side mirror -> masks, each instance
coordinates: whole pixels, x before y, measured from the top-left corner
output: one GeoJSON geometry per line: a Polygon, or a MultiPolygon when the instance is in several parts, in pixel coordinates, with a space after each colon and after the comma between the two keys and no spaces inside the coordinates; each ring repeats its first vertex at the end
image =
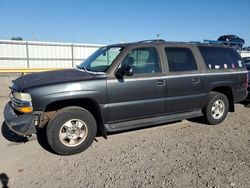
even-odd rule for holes
{"type": "Polygon", "coordinates": [[[126,75],[127,76],[133,76],[134,73],[132,67],[128,65],[123,65],[122,67],[117,70],[116,74],[117,78],[121,78],[126,75]]]}

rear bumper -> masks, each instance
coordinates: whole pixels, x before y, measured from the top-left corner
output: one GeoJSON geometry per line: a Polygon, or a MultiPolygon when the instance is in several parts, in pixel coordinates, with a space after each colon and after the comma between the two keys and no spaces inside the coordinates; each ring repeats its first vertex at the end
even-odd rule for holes
{"type": "Polygon", "coordinates": [[[10,102],[6,104],[4,111],[4,118],[7,125],[12,131],[21,136],[25,136],[30,135],[36,133],[36,128],[34,124],[34,121],[39,119],[39,116],[33,113],[29,113],[20,115],[17,114],[12,107],[10,102]]]}

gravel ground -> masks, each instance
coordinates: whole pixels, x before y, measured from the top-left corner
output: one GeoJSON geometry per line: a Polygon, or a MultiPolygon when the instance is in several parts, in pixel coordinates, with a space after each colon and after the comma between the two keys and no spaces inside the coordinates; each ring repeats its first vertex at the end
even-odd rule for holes
{"type": "Polygon", "coordinates": [[[236,113],[230,113],[225,122],[217,126],[210,126],[185,120],[181,122],[116,134],[109,135],[107,140],[99,136],[89,149],[79,154],[71,156],[59,156],[52,153],[43,146],[42,141],[37,141],[36,137],[26,142],[7,131],[3,123],[3,115],[2,113],[4,106],[8,100],[8,86],[12,76],[6,77],[0,74],[0,122],[2,126],[2,134],[0,134],[0,177],[3,183],[8,178],[8,186],[13,187],[128,187],[243,187],[245,188],[250,187],[250,109],[240,104],[236,104],[236,113]]]}

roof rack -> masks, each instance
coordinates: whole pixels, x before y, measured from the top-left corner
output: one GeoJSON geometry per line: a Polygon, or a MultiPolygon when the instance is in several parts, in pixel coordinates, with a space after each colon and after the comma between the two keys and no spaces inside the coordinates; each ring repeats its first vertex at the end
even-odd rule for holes
{"type": "Polygon", "coordinates": [[[203,43],[209,45],[225,46],[230,47],[236,50],[237,51],[243,50],[242,49],[242,43],[240,42],[222,41],[212,40],[204,40],[203,43]]]}
{"type": "Polygon", "coordinates": [[[204,40],[203,43],[208,44],[216,44],[228,46],[239,46],[243,44],[241,42],[237,42],[225,41],[209,40],[204,40]]]}
{"type": "Polygon", "coordinates": [[[212,40],[206,40],[208,39],[204,40],[203,41],[204,44],[215,45],[225,45],[222,41],[212,40]]]}
{"type": "Polygon", "coordinates": [[[165,42],[165,40],[161,39],[152,39],[150,40],[146,40],[138,41],[138,43],[148,43],[161,42],[165,42]]]}
{"type": "Polygon", "coordinates": [[[203,44],[199,41],[191,41],[188,43],[193,44],[203,44]]]}

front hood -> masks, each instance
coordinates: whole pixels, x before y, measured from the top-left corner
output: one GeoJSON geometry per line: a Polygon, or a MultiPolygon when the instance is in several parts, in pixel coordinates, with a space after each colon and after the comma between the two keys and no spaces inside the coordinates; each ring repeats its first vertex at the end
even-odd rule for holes
{"type": "Polygon", "coordinates": [[[61,83],[64,83],[78,81],[87,80],[92,78],[96,75],[95,74],[83,71],[84,70],[74,69],[67,69],[63,70],[49,71],[43,72],[30,74],[22,76],[13,81],[14,84],[16,88],[17,89],[21,91],[28,88],[46,85],[61,83]]]}

